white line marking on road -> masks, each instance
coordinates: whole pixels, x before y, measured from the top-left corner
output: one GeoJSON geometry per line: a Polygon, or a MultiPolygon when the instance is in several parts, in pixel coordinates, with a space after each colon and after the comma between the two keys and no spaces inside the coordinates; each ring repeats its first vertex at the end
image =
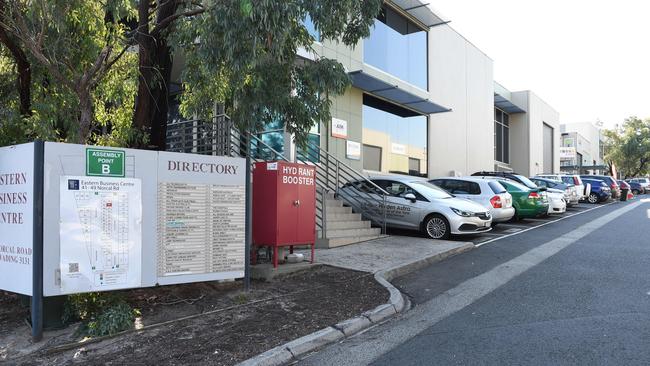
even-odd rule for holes
{"type": "Polygon", "coordinates": [[[397,321],[393,320],[368,330],[362,334],[348,339],[302,360],[301,365],[325,365],[329,366],[360,365],[368,365],[382,355],[387,353],[436,324],[479,300],[534,267],[614,220],[639,206],[639,202],[618,209],[580,226],[569,232],[551,240],[462,283],[419,305],[402,315],[397,321]]]}
{"type": "Polygon", "coordinates": [[[605,204],[597,206],[586,210],[571,214],[571,215],[564,216],[556,220],[550,221],[533,227],[527,228],[515,233],[510,234],[497,238],[488,240],[475,245],[477,248],[490,243],[503,239],[516,235],[518,235],[528,231],[542,227],[547,225],[553,223],[575,216],[597,209],[605,207],[612,204],[616,203],[616,201],[605,204]]]}

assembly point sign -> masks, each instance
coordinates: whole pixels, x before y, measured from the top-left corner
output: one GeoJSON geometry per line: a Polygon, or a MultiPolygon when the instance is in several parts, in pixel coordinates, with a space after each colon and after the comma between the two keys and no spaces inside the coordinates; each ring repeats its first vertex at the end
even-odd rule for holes
{"type": "Polygon", "coordinates": [[[88,148],[86,151],[86,175],[89,176],[125,177],[125,155],[124,151],[115,150],[97,149],[88,148]]]}

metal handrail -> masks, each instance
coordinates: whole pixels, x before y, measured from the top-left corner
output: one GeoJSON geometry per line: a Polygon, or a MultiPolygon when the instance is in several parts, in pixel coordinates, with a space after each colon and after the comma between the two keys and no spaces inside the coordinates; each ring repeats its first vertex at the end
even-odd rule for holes
{"type": "Polygon", "coordinates": [[[386,234],[386,197],[390,194],[367,178],[328,152],[313,143],[308,143],[306,151],[299,152],[299,154],[306,155],[307,161],[311,161],[311,159],[318,160],[321,166],[321,171],[324,167],[325,178],[326,182],[323,184],[329,189],[333,189],[337,195],[345,200],[355,209],[363,214],[369,219],[380,225],[382,229],[382,233],[386,234]],[[358,193],[365,198],[361,200],[357,197],[346,194],[341,194],[340,189],[342,175],[347,175],[349,179],[345,179],[347,184],[352,181],[361,182],[368,185],[375,190],[380,197],[379,200],[368,193],[358,190],[358,193]],[[369,200],[379,202],[379,209],[373,213],[365,204],[369,200]],[[330,181],[330,165],[334,165],[333,182],[330,181]],[[323,155],[325,160],[323,165],[323,155]]]}

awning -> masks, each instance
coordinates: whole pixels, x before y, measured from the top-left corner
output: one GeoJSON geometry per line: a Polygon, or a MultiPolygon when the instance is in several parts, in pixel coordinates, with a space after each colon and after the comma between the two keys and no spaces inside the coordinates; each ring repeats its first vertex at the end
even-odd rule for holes
{"type": "Polygon", "coordinates": [[[494,105],[498,108],[509,114],[522,113],[527,112],[521,108],[502,96],[494,92],[494,105]]]}
{"type": "Polygon", "coordinates": [[[348,73],[352,80],[352,85],[368,93],[382,98],[396,104],[415,111],[422,115],[426,115],[451,111],[451,109],[444,107],[402,89],[395,85],[389,83],[363,72],[363,70],[359,70],[348,73]]]}
{"type": "Polygon", "coordinates": [[[429,5],[429,3],[418,0],[392,0],[391,2],[416,19],[429,28],[439,25],[448,23],[450,22],[433,12],[429,5]]]}

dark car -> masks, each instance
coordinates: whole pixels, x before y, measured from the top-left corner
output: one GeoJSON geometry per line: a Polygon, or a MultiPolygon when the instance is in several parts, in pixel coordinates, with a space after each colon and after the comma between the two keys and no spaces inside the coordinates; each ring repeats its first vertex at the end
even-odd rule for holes
{"type": "Polygon", "coordinates": [[[604,181],[611,190],[611,194],[612,198],[617,199],[615,198],[620,198],[621,190],[620,192],[620,187],[617,182],[613,177],[604,175],[582,175],[580,176],[583,180],[586,179],[594,179],[604,181]]]}
{"type": "Polygon", "coordinates": [[[611,196],[611,189],[605,181],[597,179],[591,179],[582,177],[583,182],[591,184],[591,191],[587,199],[588,202],[594,204],[601,202],[607,201],[611,196]]]}
{"type": "Polygon", "coordinates": [[[629,184],[631,190],[634,195],[637,195],[644,194],[646,190],[645,189],[643,185],[639,182],[635,181],[628,181],[627,184],[629,184]]]}
{"type": "Polygon", "coordinates": [[[544,187],[540,187],[538,186],[528,178],[526,176],[512,172],[502,172],[486,171],[477,172],[471,175],[473,176],[481,176],[500,177],[509,179],[522,184],[528,188],[534,190],[542,188],[541,191],[545,191],[547,189],[544,187]]]}

